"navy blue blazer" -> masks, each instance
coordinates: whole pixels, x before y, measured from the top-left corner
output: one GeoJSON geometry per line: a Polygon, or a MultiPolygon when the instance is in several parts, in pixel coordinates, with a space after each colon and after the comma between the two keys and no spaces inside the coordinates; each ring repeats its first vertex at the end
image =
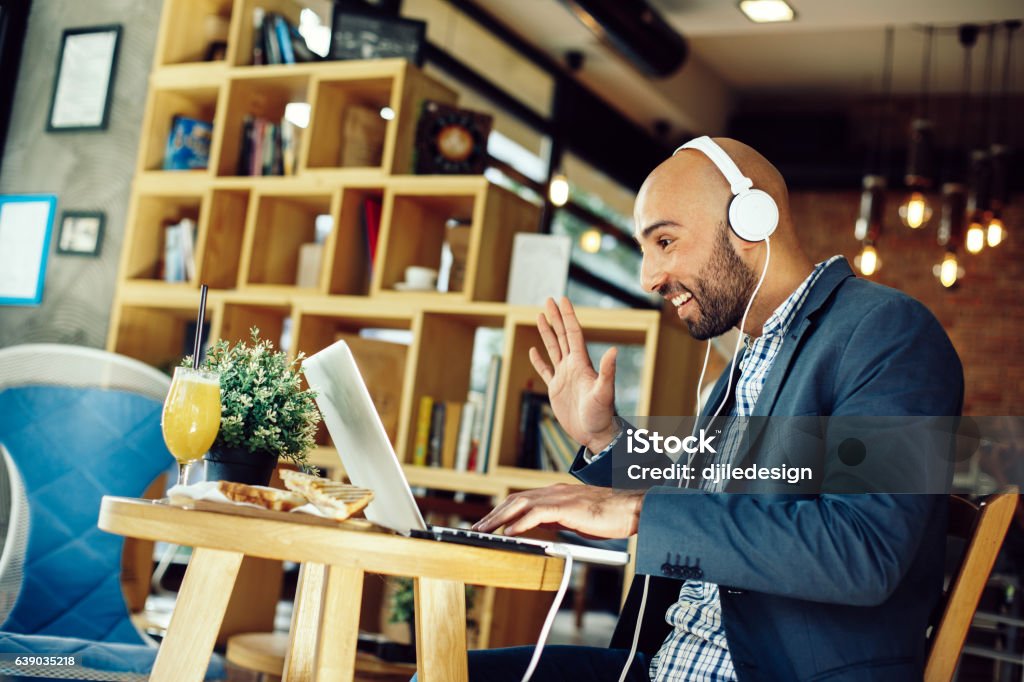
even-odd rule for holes
{"type": "MultiPolygon", "coordinates": [[[[639,647],[652,657],[669,631],[664,612],[678,596],[681,577],[719,584],[726,637],[739,681],[756,680],[904,681],[922,678],[926,647],[925,633],[942,589],[946,527],[946,495],[902,494],[777,494],[778,487],[754,482],[740,494],[711,494],[665,486],[651,488],[645,497],[639,523],[636,572],[652,576],[639,647]]],[[[923,305],[901,292],[855,277],[845,259],[823,271],[795,318],[756,403],[754,416],[846,415],[925,416],[960,415],[963,396],[963,375],[960,361],[941,325],[923,305]]],[[[636,620],[642,574],[633,584],[611,646],[629,648],[636,620]]],[[[587,464],[579,456],[571,471],[583,482],[598,485],[611,485],[612,456],[587,464]]],[[[845,475],[841,462],[825,460],[819,466],[824,491],[845,475]]],[[[898,441],[891,452],[920,452],[943,444],[923,443],[913,435],[898,441]]],[[[717,407],[725,391],[725,370],[707,404],[717,407]]]]}

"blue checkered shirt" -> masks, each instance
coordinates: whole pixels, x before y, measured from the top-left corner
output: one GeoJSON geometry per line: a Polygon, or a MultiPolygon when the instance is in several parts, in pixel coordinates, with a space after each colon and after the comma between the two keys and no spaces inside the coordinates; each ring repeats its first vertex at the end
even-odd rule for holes
{"type": "MultiPolygon", "coordinates": [[[[658,682],[723,682],[736,680],[723,623],[718,585],[687,579],[681,587],[678,601],[667,610],[665,618],[672,630],[651,662],[649,671],[652,679],[658,682]]],[[[758,338],[744,337],[747,350],[739,364],[740,374],[735,390],[735,405],[730,415],[741,419],[751,414],[790,325],[814,284],[825,269],[842,256],[837,255],[816,265],[812,272],[789,297],[778,307],[763,325],[762,333],[758,338]]],[[[717,457],[705,464],[729,464],[736,451],[735,445],[742,428],[731,428],[717,457]]],[[[709,492],[722,492],[725,482],[701,486],[709,492]]],[[[707,405],[704,409],[712,413],[718,406],[707,405]]]]}

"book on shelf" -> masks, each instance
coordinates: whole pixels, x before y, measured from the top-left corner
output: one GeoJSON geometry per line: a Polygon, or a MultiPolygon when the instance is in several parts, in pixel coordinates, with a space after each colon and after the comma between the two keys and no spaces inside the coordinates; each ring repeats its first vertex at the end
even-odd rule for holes
{"type": "Polygon", "coordinates": [[[430,466],[435,467],[441,466],[441,457],[442,443],[444,435],[445,413],[446,406],[444,401],[435,400],[431,408],[430,431],[428,442],[427,462],[430,466]]]}
{"type": "Polygon", "coordinates": [[[502,361],[502,356],[496,354],[491,356],[488,369],[486,386],[484,392],[482,416],[480,428],[479,446],[476,461],[476,471],[480,473],[486,473],[488,466],[488,461],[494,446],[493,440],[494,424],[496,416],[496,408],[502,361]]]}
{"type": "Polygon", "coordinates": [[[213,127],[211,122],[180,115],[173,115],[164,155],[163,170],[189,170],[206,169],[209,164],[209,156],[213,127]]]}
{"type": "Polygon", "coordinates": [[[380,115],[380,107],[370,106],[352,103],[344,108],[342,130],[344,143],[341,147],[338,164],[345,167],[377,167],[381,164],[388,122],[380,115]]]}
{"type": "Polygon", "coordinates": [[[474,428],[479,402],[476,398],[479,394],[470,393],[462,407],[457,439],[455,457],[453,466],[454,470],[463,472],[468,471],[475,438],[474,428]]]}
{"type": "Polygon", "coordinates": [[[428,463],[428,453],[433,404],[435,399],[431,396],[421,396],[417,418],[416,434],[414,445],[413,464],[419,466],[426,466],[428,463]]]}
{"type": "Polygon", "coordinates": [[[572,242],[568,235],[558,235],[523,233],[517,233],[514,238],[513,249],[509,273],[506,301],[511,304],[522,305],[543,305],[548,297],[557,299],[565,293],[568,280],[572,242]]]}
{"type": "Polygon", "coordinates": [[[521,468],[538,469],[543,468],[543,453],[541,449],[540,434],[541,407],[548,404],[548,397],[546,393],[541,393],[530,390],[523,390],[520,401],[519,426],[517,437],[517,456],[516,465],[521,468]]]}
{"type": "Polygon", "coordinates": [[[296,274],[296,287],[314,288],[319,286],[323,249],[323,244],[315,242],[300,244],[299,250],[296,274]]]}
{"type": "Polygon", "coordinates": [[[320,60],[319,56],[311,50],[297,27],[281,14],[266,11],[263,7],[255,7],[253,11],[253,45],[252,64],[259,65],[291,64],[320,60]]]}
{"type": "Polygon", "coordinates": [[[195,280],[196,276],[195,253],[195,244],[197,227],[195,221],[189,218],[184,218],[178,222],[164,227],[163,280],[167,282],[190,282],[195,280]]]}
{"type": "Polygon", "coordinates": [[[277,123],[261,117],[247,115],[243,120],[241,134],[242,138],[237,171],[240,176],[277,176],[293,174],[295,170],[295,151],[298,147],[299,129],[285,119],[277,123]]]}
{"type": "Polygon", "coordinates": [[[549,404],[544,404],[540,410],[539,432],[544,459],[541,464],[541,468],[562,472],[568,472],[571,468],[580,445],[568,435],[557,421],[549,404]]]}
{"type": "Polygon", "coordinates": [[[372,278],[378,243],[383,199],[379,196],[369,195],[364,198],[361,208],[361,214],[363,230],[363,238],[367,256],[366,283],[367,290],[372,278]]]}
{"type": "Polygon", "coordinates": [[[444,406],[444,416],[443,433],[441,441],[441,447],[440,466],[447,469],[455,470],[462,416],[464,411],[464,403],[453,401],[445,401],[444,406]]]}

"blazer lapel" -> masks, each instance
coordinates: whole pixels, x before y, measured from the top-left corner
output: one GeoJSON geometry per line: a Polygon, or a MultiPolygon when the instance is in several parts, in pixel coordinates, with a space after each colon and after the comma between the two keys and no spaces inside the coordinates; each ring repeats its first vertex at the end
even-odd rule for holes
{"type": "Polygon", "coordinates": [[[829,266],[820,276],[792,322],[780,349],[767,376],[751,416],[764,417],[772,413],[792,363],[801,345],[805,335],[812,326],[817,313],[820,309],[831,297],[842,281],[854,275],[847,261],[842,259],[829,266]]]}

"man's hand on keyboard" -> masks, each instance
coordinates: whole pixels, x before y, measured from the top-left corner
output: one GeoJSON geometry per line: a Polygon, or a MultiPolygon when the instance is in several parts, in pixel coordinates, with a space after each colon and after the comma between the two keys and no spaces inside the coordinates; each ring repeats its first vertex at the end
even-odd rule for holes
{"type": "Polygon", "coordinates": [[[552,486],[512,494],[472,527],[476,530],[490,533],[504,525],[506,535],[518,535],[540,525],[557,526],[573,530],[584,535],[601,538],[624,538],[636,533],[644,491],[617,491],[609,488],[569,484],[557,484],[552,486]]]}

